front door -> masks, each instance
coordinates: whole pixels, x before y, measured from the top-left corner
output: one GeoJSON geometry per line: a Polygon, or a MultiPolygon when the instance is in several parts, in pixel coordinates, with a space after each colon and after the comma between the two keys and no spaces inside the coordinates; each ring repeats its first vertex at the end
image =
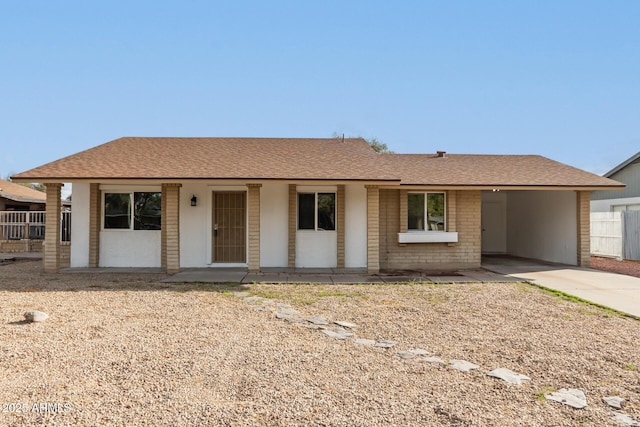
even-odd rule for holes
{"type": "Polygon", "coordinates": [[[504,204],[500,202],[488,201],[483,201],[481,208],[481,218],[482,236],[481,247],[482,253],[491,254],[506,253],[506,233],[505,210],[504,204]]]}
{"type": "Polygon", "coordinates": [[[213,194],[212,224],[213,262],[218,263],[244,263],[246,260],[246,193],[229,191],[219,192],[215,191],[213,194]]]}

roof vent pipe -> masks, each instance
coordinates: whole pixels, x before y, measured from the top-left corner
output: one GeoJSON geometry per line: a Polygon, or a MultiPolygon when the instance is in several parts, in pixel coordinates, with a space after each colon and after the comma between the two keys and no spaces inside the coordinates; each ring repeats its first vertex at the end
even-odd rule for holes
{"type": "Polygon", "coordinates": [[[446,156],[446,151],[437,151],[436,154],[437,152],[437,157],[445,158],[446,156]]]}

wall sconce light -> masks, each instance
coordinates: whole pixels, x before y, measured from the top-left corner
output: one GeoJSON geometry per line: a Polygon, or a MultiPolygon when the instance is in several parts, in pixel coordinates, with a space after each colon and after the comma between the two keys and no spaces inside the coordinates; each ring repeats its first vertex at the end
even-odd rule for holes
{"type": "Polygon", "coordinates": [[[193,195],[190,201],[191,202],[191,206],[197,206],[197,199],[196,195],[193,195]]]}

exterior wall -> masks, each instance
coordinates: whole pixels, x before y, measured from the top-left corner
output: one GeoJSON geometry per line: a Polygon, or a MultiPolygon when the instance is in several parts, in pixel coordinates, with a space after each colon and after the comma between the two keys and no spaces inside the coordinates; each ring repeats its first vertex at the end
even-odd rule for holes
{"type": "MultiPolygon", "coordinates": [[[[333,268],[337,267],[337,230],[333,231],[296,230],[295,255],[296,253],[295,268],[333,268]]],[[[297,186],[297,192],[319,192],[323,191],[332,192],[337,192],[337,186],[297,186]]]]}
{"type": "Polygon", "coordinates": [[[43,264],[45,272],[57,272],[60,267],[60,239],[61,207],[60,201],[61,197],[61,190],[62,184],[48,184],[46,188],[47,199],[46,216],[46,227],[43,256],[43,264]]]}
{"type": "Polygon", "coordinates": [[[180,266],[184,268],[194,267],[207,267],[211,261],[211,235],[212,231],[211,220],[211,202],[212,192],[211,188],[205,184],[185,182],[181,188],[180,205],[180,266]],[[194,194],[197,198],[197,206],[191,206],[191,199],[194,194]]]}
{"type": "MultiPolygon", "coordinates": [[[[132,230],[103,230],[103,213],[101,209],[100,212],[99,255],[99,267],[161,267],[161,231],[149,230],[140,231],[132,230]]],[[[148,187],[136,186],[103,186],[100,193],[101,205],[104,192],[112,191],[162,191],[159,186],[148,187]]],[[[78,221],[76,216],[73,221],[78,221]]]]}
{"type": "Polygon", "coordinates": [[[289,197],[288,192],[289,188],[287,184],[264,184],[261,189],[260,198],[260,229],[261,233],[260,246],[260,253],[261,267],[287,267],[288,263],[288,209],[289,197]]]}
{"type": "Polygon", "coordinates": [[[71,252],[71,248],[72,248],[71,242],[61,242],[60,245],[59,249],[60,253],[60,268],[66,268],[70,267],[71,252]]]}
{"type": "Polygon", "coordinates": [[[510,255],[573,265],[577,265],[577,238],[576,192],[572,191],[509,191],[507,207],[507,251],[510,255]]]}
{"type": "Polygon", "coordinates": [[[23,239],[21,240],[4,240],[0,241],[0,252],[7,253],[13,253],[36,252],[43,252],[43,240],[37,240],[23,239]]]}
{"type": "MultiPolygon", "coordinates": [[[[595,200],[591,199],[590,204],[590,212],[610,212],[615,211],[614,206],[631,206],[631,209],[637,209],[637,206],[640,206],[640,197],[631,197],[627,198],[621,198],[603,199],[595,200]]],[[[614,194],[614,190],[607,193],[614,194]]],[[[598,192],[592,192],[593,194],[598,192]]],[[[629,208],[623,209],[625,210],[629,208]]]]}
{"type": "Polygon", "coordinates": [[[425,243],[399,244],[397,234],[400,230],[401,223],[400,216],[400,196],[401,190],[380,190],[380,269],[412,269],[443,270],[473,268],[479,268],[481,261],[481,198],[480,191],[455,191],[455,203],[447,202],[447,209],[455,211],[448,213],[449,222],[454,221],[455,224],[448,224],[448,229],[452,230],[454,225],[460,240],[456,243],[425,243]]]}
{"type": "Polygon", "coordinates": [[[600,200],[626,198],[636,197],[640,197],[640,163],[637,161],[628,165],[609,177],[609,178],[626,184],[626,188],[622,190],[613,190],[593,191],[591,195],[591,200],[600,200]]]}
{"type": "Polygon", "coordinates": [[[261,254],[260,248],[261,232],[260,228],[261,222],[261,198],[260,196],[262,184],[247,184],[247,218],[248,250],[247,248],[248,255],[247,260],[249,272],[260,272],[261,254]]]}
{"type": "Polygon", "coordinates": [[[86,183],[73,183],[73,219],[71,222],[71,234],[73,237],[73,244],[70,250],[70,267],[89,267],[89,260],[90,204],[90,184],[86,183]]]}
{"type": "Polygon", "coordinates": [[[367,215],[367,191],[364,185],[349,184],[345,186],[345,268],[367,268],[367,224],[365,220],[367,215]]]}

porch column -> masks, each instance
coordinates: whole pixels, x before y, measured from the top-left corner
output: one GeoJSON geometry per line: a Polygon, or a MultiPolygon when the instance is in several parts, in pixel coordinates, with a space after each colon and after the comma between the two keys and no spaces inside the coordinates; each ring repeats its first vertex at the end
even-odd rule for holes
{"type": "Polygon", "coordinates": [[[180,190],[181,184],[162,184],[161,207],[161,265],[167,274],[174,274],[180,272],[180,221],[179,217],[180,209],[180,190]]]}
{"type": "Polygon", "coordinates": [[[290,184],[289,187],[288,226],[288,269],[295,269],[296,259],[296,227],[297,219],[296,221],[297,201],[297,188],[296,184],[290,184]]]}
{"type": "Polygon", "coordinates": [[[248,268],[249,272],[260,272],[260,189],[263,184],[252,183],[247,184],[248,192],[248,199],[247,203],[248,207],[248,268]]]}
{"type": "Polygon", "coordinates": [[[101,225],[101,219],[102,215],[101,208],[101,194],[99,188],[99,184],[95,183],[90,183],[89,220],[89,253],[88,266],[94,268],[99,267],[99,241],[101,225]]]}
{"type": "Polygon", "coordinates": [[[576,191],[577,230],[577,265],[581,267],[590,267],[590,191],[576,191]]]}
{"type": "Polygon", "coordinates": [[[379,187],[374,185],[366,185],[367,193],[367,272],[370,274],[378,274],[380,265],[379,248],[380,244],[379,239],[379,187]]]}
{"type": "Polygon", "coordinates": [[[337,185],[337,205],[336,209],[337,223],[337,268],[345,268],[345,185],[337,185]]]}
{"type": "Polygon", "coordinates": [[[43,267],[45,272],[58,272],[60,267],[60,238],[61,216],[61,188],[63,184],[60,183],[46,184],[46,209],[45,230],[43,267]]]}

